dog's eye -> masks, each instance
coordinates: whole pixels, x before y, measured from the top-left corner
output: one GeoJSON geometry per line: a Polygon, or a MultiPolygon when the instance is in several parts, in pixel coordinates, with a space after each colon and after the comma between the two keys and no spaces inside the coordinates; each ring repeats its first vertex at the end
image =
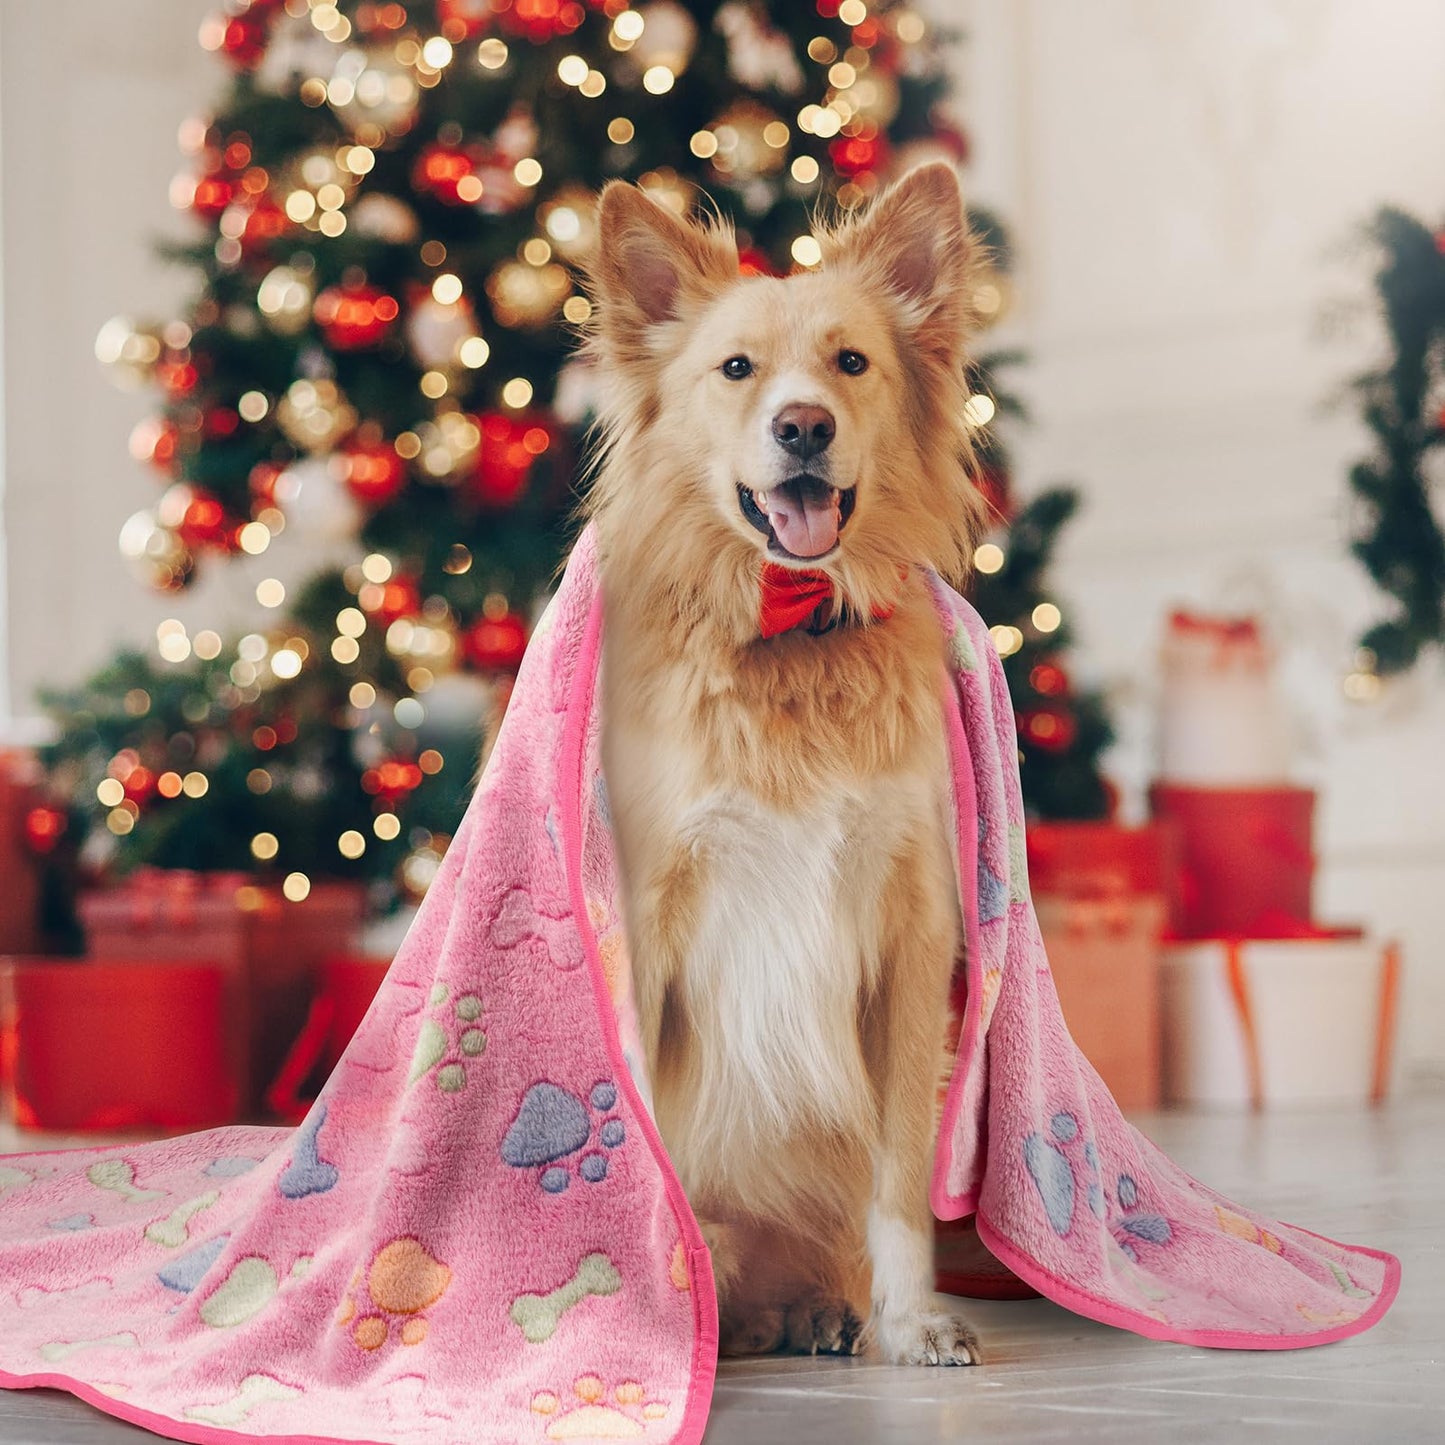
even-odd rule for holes
{"type": "Polygon", "coordinates": [[[753,365],[746,356],[739,355],[726,359],[721,368],[722,372],[728,379],[741,380],[753,374],[753,365]]]}
{"type": "Polygon", "coordinates": [[[841,351],[838,356],[838,365],[841,371],[849,375],[859,375],[868,369],[869,362],[865,355],[853,350],[846,349],[841,351]]]}

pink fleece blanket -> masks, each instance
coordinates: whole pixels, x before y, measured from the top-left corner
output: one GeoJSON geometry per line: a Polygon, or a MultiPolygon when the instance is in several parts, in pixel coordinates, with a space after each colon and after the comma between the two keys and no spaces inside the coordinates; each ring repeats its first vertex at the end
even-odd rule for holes
{"type": "MultiPolygon", "coordinates": [[[[593,541],[585,535],[527,655],[497,747],[447,859],[372,1009],[307,1120],[295,1131],[237,1126],[164,1142],[0,1159],[0,1384],[66,1388],[108,1412],[183,1441],[268,1439],[482,1445],[551,1440],[699,1441],[706,1421],[715,1367],[716,1309],[708,1255],[650,1116],[617,899],[594,703],[602,628],[593,541]]],[[[1397,1261],[1263,1218],[1196,1183],[1129,1126],[1064,1029],[1028,894],[1012,713],[987,629],[961,597],[933,583],[954,666],[939,695],[949,723],[968,958],[961,1038],[937,1150],[932,1204],[943,1219],[972,1213],[990,1250],[1038,1291],[1081,1314],[1161,1339],[1239,1348],[1292,1348],[1340,1339],[1373,1325],[1396,1294],[1397,1261]]]]}

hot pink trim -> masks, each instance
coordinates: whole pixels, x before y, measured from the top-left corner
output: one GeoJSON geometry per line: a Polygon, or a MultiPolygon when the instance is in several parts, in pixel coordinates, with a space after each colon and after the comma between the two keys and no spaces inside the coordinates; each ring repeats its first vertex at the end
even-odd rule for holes
{"type": "Polygon", "coordinates": [[[977,793],[970,751],[955,687],[949,679],[944,696],[945,721],[954,790],[960,889],[965,937],[965,967],[966,989],[964,1020],[940,1124],[930,1191],[930,1205],[935,1216],[942,1221],[956,1220],[976,1211],[978,1187],[963,1196],[950,1195],[946,1183],[952,1154],[951,1143],[961,1108],[965,1083],[982,1034],[982,972],[979,939],[977,871],[978,864],[977,793]]]}
{"type": "Polygon", "coordinates": [[[674,1445],[700,1445],[707,1422],[716,1375],[719,1337],[716,1295],[709,1252],[650,1112],[640,1095],[622,1051],[616,1020],[594,931],[588,914],[582,880],[582,842],[580,808],[585,789],[584,771],[586,727],[592,711],[601,644],[602,604],[600,590],[589,613],[568,697],[559,769],[562,850],[570,902],[581,938],[594,993],[596,1009],[616,1078],[646,1139],[662,1177],[666,1192],[686,1245],[695,1334],[687,1405],[674,1445]]]}
{"type": "MultiPolygon", "coordinates": [[[[1348,1247],[1386,1263],[1386,1273],[1380,1292],[1369,1310],[1351,1322],[1312,1334],[1288,1335],[1247,1332],[1175,1329],[1153,1317],[1104,1300],[1054,1276],[996,1230],[980,1210],[976,1217],[977,1232],[991,1253],[1027,1283],[1049,1299],[1076,1314],[1156,1340],[1220,1349],[1289,1350],[1333,1343],[1368,1330],[1386,1313],[1398,1293],[1401,1272],[1398,1259],[1387,1253],[1359,1246],[1348,1247]]],[[[1307,1230],[1298,1230],[1331,1245],[1339,1243],[1307,1230]]]]}
{"type": "Polygon", "coordinates": [[[172,1419],[132,1405],[105,1394],[92,1386],[59,1374],[15,1376],[0,1370],[0,1389],[52,1388],[64,1390],[104,1413],[138,1426],[160,1436],[194,1445],[257,1445],[260,1440],[269,1445],[381,1445],[385,1443],[357,1439],[294,1434],[261,1436],[256,1434],[172,1419]]]}

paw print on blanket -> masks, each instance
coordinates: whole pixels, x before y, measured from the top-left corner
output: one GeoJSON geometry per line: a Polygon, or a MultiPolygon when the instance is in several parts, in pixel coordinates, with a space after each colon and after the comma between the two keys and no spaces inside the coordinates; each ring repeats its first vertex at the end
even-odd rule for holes
{"type": "Polygon", "coordinates": [[[1011,904],[1027,902],[1029,897],[1025,835],[1021,825],[1008,825],[1005,841],[1004,854],[998,871],[990,864],[988,854],[994,850],[986,818],[980,813],[978,820],[979,845],[978,862],[978,916],[980,924],[986,924],[1004,916],[1011,904]]]}
{"type": "Polygon", "coordinates": [[[549,1194],[560,1194],[570,1186],[571,1169],[559,1162],[581,1152],[593,1136],[594,1114],[602,1116],[595,1129],[600,1148],[589,1149],[577,1162],[577,1172],[586,1183],[597,1184],[607,1177],[610,1152],[623,1144],[626,1136],[624,1121],[609,1114],[618,1100],[614,1082],[604,1079],[593,1086],[587,1101],[555,1083],[539,1082],[528,1089],[500,1147],[501,1159],[515,1169],[543,1168],[539,1178],[540,1187],[549,1194]]]}
{"type": "Polygon", "coordinates": [[[1128,1258],[1137,1263],[1141,1244],[1165,1246],[1172,1240],[1172,1228],[1162,1215],[1140,1206],[1139,1189],[1133,1176],[1120,1172],[1114,1182],[1115,1207],[1113,1211],[1101,1175],[1098,1149],[1093,1141],[1082,1137],[1077,1118],[1069,1111],[1057,1111],[1050,1119],[1047,1133],[1036,1132],[1023,1139],[1024,1162],[1038,1192],[1051,1228],[1062,1238],[1071,1233],[1080,1199],[1096,1219],[1107,1220],[1115,1243],[1128,1258]]]}
{"type": "Polygon", "coordinates": [[[490,923],[490,941],[500,950],[526,949],[538,955],[538,962],[549,962],[557,968],[568,970],[579,967],[584,959],[572,914],[564,901],[545,901],[524,886],[513,886],[506,891],[490,923]]]}
{"type": "Polygon", "coordinates": [[[392,1240],[377,1253],[365,1275],[365,1294],[361,1292],[362,1271],[355,1271],[335,1323],[348,1330],[355,1345],[364,1351],[375,1351],[387,1342],[394,1324],[399,1327],[399,1337],[403,1346],[418,1346],[428,1337],[430,1325],[423,1312],[439,1301],[449,1288],[453,1277],[450,1267],[432,1257],[419,1241],[407,1235],[392,1240]],[[361,1294],[361,1306],[355,1300],[361,1294]]]}
{"type": "Polygon", "coordinates": [[[531,1399],[531,1412],[548,1422],[544,1434],[551,1440],[603,1440],[639,1438],[645,1435],[647,1426],[666,1417],[670,1407],[668,1402],[648,1398],[646,1387],[634,1380],[621,1381],[609,1392],[602,1378],[590,1373],[579,1376],[573,1383],[570,1401],[549,1390],[538,1391],[531,1399]]]}
{"type": "Polygon", "coordinates": [[[1278,1237],[1268,1230],[1262,1228],[1249,1218],[1216,1204],[1214,1210],[1218,1226],[1223,1232],[1251,1243],[1257,1244],[1276,1254],[1281,1253],[1283,1246],[1278,1237]]]}
{"type": "Polygon", "coordinates": [[[480,998],[470,993],[463,994],[451,1004],[449,986],[437,982],[429,993],[428,1006],[433,1013],[421,1022],[408,1076],[408,1087],[429,1074],[433,1074],[435,1086],[441,1093],[458,1093],[467,1086],[467,1062],[480,1058],[487,1045],[487,1035],[481,1025],[483,1009],[480,998]]]}

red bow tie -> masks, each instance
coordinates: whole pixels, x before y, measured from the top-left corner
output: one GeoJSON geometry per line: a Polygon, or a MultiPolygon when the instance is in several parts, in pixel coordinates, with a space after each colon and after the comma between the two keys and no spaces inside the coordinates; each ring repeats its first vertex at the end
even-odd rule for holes
{"type": "MultiPolygon", "coordinates": [[[[820,571],[795,569],[765,561],[761,571],[759,624],[761,636],[768,639],[806,624],[809,633],[820,634],[828,631],[840,621],[840,610],[837,606],[833,581],[827,574],[820,571]]],[[[876,608],[872,615],[874,620],[885,620],[894,610],[890,606],[876,608]]]]}

